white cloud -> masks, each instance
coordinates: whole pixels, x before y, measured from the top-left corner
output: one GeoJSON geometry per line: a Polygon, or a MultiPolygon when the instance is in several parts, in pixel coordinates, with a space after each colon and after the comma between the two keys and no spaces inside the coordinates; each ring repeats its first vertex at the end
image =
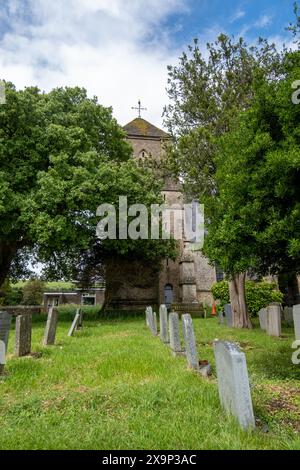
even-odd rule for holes
{"type": "Polygon", "coordinates": [[[268,26],[272,23],[272,19],[273,19],[272,15],[271,15],[264,14],[259,18],[255,24],[255,28],[256,27],[260,28],[259,27],[263,28],[268,26]]]}
{"type": "Polygon", "coordinates": [[[45,90],[58,86],[77,85],[86,87],[90,96],[97,95],[101,104],[113,106],[115,115],[122,125],[136,116],[131,109],[140,97],[149,111],[145,114],[145,118],[160,126],[162,109],[167,100],[165,89],[167,78],[167,65],[176,61],[180,51],[173,52],[168,35],[161,33],[161,24],[170,13],[186,11],[185,0],[96,0],[27,0],[25,9],[24,0],[7,0],[6,5],[10,28],[3,36],[0,42],[0,77],[15,83],[18,88],[34,84],[45,90]]]}
{"type": "Polygon", "coordinates": [[[238,9],[231,17],[229,21],[231,22],[229,23],[234,23],[234,22],[239,20],[245,16],[246,14],[246,12],[244,10],[240,9],[238,9]]]}

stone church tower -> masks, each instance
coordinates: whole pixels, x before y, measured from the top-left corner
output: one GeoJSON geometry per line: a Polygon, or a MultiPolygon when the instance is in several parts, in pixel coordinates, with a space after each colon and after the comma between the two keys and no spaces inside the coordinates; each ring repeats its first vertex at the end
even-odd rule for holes
{"type": "MultiPolygon", "coordinates": [[[[145,287],[138,292],[136,288],[122,289],[126,307],[135,307],[147,305],[151,303],[164,303],[169,306],[173,303],[200,303],[212,304],[211,287],[218,277],[215,269],[209,265],[207,260],[198,252],[192,252],[185,250],[185,243],[181,242],[179,258],[174,262],[171,260],[165,260],[162,271],[156,281],[152,280],[152,286],[147,289],[145,287]],[[156,301],[153,300],[156,294],[156,301]],[[135,296],[135,299],[129,299],[135,296]]],[[[164,158],[166,145],[170,144],[170,136],[166,133],[140,117],[138,117],[123,127],[128,139],[133,149],[133,157],[142,162],[147,159],[154,160],[158,162],[164,158]]],[[[167,206],[176,204],[182,211],[183,203],[183,195],[179,184],[170,178],[165,178],[163,193],[164,201],[167,206]]],[[[119,307],[122,302],[120,297],[119,307]]]]}

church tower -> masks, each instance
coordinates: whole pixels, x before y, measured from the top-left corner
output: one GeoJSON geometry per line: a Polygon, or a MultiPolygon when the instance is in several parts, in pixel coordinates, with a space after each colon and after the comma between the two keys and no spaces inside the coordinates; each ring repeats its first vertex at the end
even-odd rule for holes
{"type": "MultiPolygon", "coordinates": [[[[114,280],[114,286],[110,290],[114,292],[113,299],[108,303],[114,308],[131,310],[144,308],[149,305],[165,304],[169,307],[173,304],[212,303],[211,286],[216,280],[216,270],[210,266],[201,253],[186,251],[184,241],[180,241],[178,258],[175,262],[167,258],[163,263],[163,267],[160,273],[150,271],[149,267],[139,265],[138,260],[134,265],[116,261],[117,267],[113,266],[107,271],[107,282],[114,280]],[[116,281],[117,277],[123,281],[118,285],[116,281]]],[[[171,144],[171,138],[167,133],[140,117],[141,106],[139,101],[139,117],[135,119],[123,127],[128,141],[131,145],[133,150],[133,157],[143,164],[150,160],[159,163],[165,158],[167,146],[171,144]]],[[[164,177],[164,186],[162,192],[165,205],[182,212],[183,208],[183,194],[180,184],[171,177],[164,177]]]]}

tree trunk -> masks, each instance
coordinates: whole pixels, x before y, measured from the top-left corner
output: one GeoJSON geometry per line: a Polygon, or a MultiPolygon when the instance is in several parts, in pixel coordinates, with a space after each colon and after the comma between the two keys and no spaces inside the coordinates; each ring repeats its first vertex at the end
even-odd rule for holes
{"type": "Polygon", "coordinates": [[[0,288],[9,274],[9,273],[11,266],[13,260],[17,252],[17,247],[16,243],[4,243],[0,241],[0,288]]]}
{"type": "Polygon", "coordinates": [[[230,300],[232,309],[233,321],[233,328],[253,328],[249,317],[246,300],[245,284],[246,280],[246,273],[236,273],[230,282],[230,300]]]}

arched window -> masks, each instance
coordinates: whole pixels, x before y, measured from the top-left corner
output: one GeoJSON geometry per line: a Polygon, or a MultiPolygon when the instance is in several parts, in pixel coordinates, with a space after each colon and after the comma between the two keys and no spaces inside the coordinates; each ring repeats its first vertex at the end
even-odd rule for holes
{"type": "Polygon", "coordinates": [[[169,308],[173,303],[173,286],[170,284],[166,284],[164,288],[165,305],[169,308]]]}
{"type": "Polygon", "coordinates": [[[148,152],[144,149],[140,152],[139,157],[144,159],[148,157],[148,152]]]}

